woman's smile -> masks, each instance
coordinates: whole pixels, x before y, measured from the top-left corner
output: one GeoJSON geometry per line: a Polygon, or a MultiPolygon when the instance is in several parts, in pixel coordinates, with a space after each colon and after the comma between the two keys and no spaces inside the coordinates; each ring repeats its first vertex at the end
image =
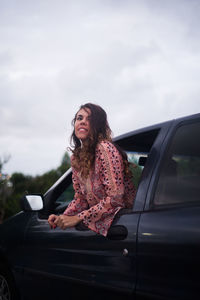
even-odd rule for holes
{"type": "Polygon", "coordinates": [[[77,114],[75,122],[75,134],[77,138],[83,141],[88,138],[88,137],[90,133],[90,119],[91,111],[88,109],[81,109],[77,114]]]}

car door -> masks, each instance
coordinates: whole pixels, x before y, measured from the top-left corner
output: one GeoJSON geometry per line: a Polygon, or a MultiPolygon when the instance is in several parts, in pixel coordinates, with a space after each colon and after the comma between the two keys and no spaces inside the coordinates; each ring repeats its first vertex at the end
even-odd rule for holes
{"type": "Polygon", "coordinates": [[[53,284],[55,288],[59,284],[59,293],[62,294],[66,289],[70,290],[71,284],[89,285],[91,287],[96,287],[110,289],[127,293],[131,293],[134,289],[136,272],[136,234],[139,214],[129,211],[121,215],[112,227],[107,237],[101,236],[90,230],[84,229],[80,227],[63,230],[59,228],[51,230],[46,220],[39,219],[37,214],[33,214],[26,232],[25,241],[25,245],[26,259],[24,259],[24,275],[26,279],[26,287],[34,281],[37,285],[47,283],[48,289],[51,289],[53,284]]]}
{"type": "Polygon", "coordinates": [[[139,267],[137,289],[138,293],[152,296],[161,299],[195,299],[199,298],[200,290],[199,286],[200,254],[200,145],[199,141],[200,133],[200,121],[198,117],[196,120],[189,120],[176,125],[176,128],[170,133],[171,139],[163,145],[165,152],[158,164],[155,174],[159,176],[153,176],[149,191],[145,210],[141,215],[138,233],[138,261],[139,267]]]}

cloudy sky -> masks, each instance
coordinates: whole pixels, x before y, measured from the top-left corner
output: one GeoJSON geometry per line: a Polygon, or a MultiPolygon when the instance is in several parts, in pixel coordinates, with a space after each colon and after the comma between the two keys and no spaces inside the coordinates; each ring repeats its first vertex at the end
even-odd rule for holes
{"type": "Polygon", "coordinates": [[[11,158],[3,170],[8,173],[19,172],[32,175],[40,174],[58,166],[69,143],[69,137],[71,133],[71,120],[81,104],[92,102],[100,105],[107,111],[109,122],[115,136],[139,128],[166,120],[200,112],[200,0],[194,0],[83,0],[0,0],[0,157],[11,154],[11,158]]]}

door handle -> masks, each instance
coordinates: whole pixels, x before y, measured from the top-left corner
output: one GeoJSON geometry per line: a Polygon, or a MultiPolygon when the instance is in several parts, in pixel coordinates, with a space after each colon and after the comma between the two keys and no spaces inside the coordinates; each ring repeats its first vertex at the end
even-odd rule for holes
{"type": "Polygon", "coordinates": [[[124,248],[123,250],[123,254],[122,252],[123,256],[127,257],[125,256],[128,256],[128,252],[129,254],[128,249],[124,248]]]}
{"type": "Polygon", "coordinates": [[[108,232],[107,237],[108,238],[111,240],[123,240],[127,237],[128,233],[128,231],[126,227],[122,225],[113,225],[115,226],[111,226],[108,232]]]}

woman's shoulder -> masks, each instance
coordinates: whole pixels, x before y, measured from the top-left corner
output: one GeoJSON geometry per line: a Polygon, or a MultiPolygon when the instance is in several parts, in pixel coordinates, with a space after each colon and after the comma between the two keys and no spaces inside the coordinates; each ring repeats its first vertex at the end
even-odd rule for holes
{"type": "Polygon", "coordinates": [[[97,145],[97,149],[107,148],[114,147],[113,143],[111,141],[105,140],[101,140],[97,145]]]}
{"type": "Polygon", "coordinates": [[[102,152],[111,152],[115,151],[119,152],[118,151],[114,144],[110,141],[106,140],[104,140],[100,141],[97,145],[96,150],[98,152],[104,151],[102,152]]]}

